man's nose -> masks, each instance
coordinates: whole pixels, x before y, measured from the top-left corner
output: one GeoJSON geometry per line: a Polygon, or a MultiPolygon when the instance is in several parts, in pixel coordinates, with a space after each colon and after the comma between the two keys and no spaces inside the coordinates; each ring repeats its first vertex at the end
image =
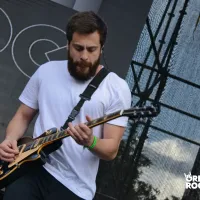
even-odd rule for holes
{"type": "Polygon", "coordinates": [[[84,49],[81,53],[81,60],[83,60],[87,61],[88,59],[88,53],[86,49],[84,49]]]}

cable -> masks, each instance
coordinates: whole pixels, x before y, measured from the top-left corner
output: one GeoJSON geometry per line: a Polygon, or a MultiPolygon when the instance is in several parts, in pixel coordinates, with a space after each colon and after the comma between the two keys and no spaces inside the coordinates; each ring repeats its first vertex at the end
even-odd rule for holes
{"type": "Polygon", "coordinates": [[[107,64],[104,52],[104,48],[102,48],[103,60],[105,64],[106,69],[109,71],[111,71],[107,64]]]}

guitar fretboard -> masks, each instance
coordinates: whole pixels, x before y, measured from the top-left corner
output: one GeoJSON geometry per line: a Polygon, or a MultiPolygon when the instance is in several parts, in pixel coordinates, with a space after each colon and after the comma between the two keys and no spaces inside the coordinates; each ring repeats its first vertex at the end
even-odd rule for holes
{"type": "MultiPolygon", "coordinates": [[[[130,108],[126,110],[121,110],[110,114],[85,123],[89,128],[92,128],[98,125],[102,124],[111,120],[117,118],[121,116],[127,116],[132,118],[130,119],[142,119],[146,117],[152,117],[157,116],[157,115],[160,111],[159,112],[159,108],[160,107],[156,108],[152,106],[147,106],[149,107],[140,107],[130,108]]],[[[52,132],[48,135],[48,131],[46,132],[46,136],[41,137],[36,139],[35,140],[20,146],[19,147],[18,145],[19,151],[23,148],[24,148],[23,151],[27,151],[31,149],[33,149],[39,146],[43,145],[43,147],[58,140],[60,140],[69,136],[66,130],[57,130],[57,132],[53,131],[53,135],[52,132]],[[25,149],[24,147],[25,145],[25,149]]]]}
{"type": "MultiPolygon", "coordinates": [[[[56,133],[52,134],[39,138],[38,138],[31,142],[26,143],[26,146],[23,151],[28,151],[28,150],[36,148],[38,146],[53,142],[64,138],[70,136],[64,131],[66,130],[59,131],[59,129],[56,133]]],[[[107,115],[103,116],[105,117],[98,118],[89,122],[84,123],[90,128],[92,128],[96,126],[104,123],[111,120],[116,118],[120,116],[121,116],[121,111],[117,111],[117,112],[107,115]]],[[[18,146],[19,151],[20,151],[22,147],[23,149],[23,145],[19,145],[21,146],[18,146]]]]}

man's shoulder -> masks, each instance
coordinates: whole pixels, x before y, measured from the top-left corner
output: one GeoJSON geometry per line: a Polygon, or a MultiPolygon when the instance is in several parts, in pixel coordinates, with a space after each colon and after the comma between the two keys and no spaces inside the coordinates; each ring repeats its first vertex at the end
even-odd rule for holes
{"type": "Polygon", "coordinates": [[[41,65],[40,67],[44,67],[42,68],[53,66],[53,67],[56,66],[62,66],[67,64],[67,60],[56,60],[52,61],[49,61],[41,65]]]}
{"type": "Polygon", "coordinates": [[[114,72],[111,72],[107,75],[109,75],[109,79],[112,80],[122,81],[122,82],[126,80],[123,79],[114,72]]]}
{"type": "Polygon", "coordinates": [[[39,73],[42,73],[48,71],[48,72],[53,71],[59,68],[63,67],[67,65],[67,60],[61,60],[57,61],[49,61],[41,65],[38,70],[41,72],[39,73]]]}
{"type": "Polygon", "coordinates": [[[129,90],[129,88],[127,82],[122,78],[115,73],[114,72],[110,72],[108,76],[108,84],[110,85],[115,89],[129,90]]]}

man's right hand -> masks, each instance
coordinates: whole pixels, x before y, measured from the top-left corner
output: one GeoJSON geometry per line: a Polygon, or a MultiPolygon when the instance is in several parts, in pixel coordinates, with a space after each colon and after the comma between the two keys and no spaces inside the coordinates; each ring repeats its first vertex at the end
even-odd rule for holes
{"type": "Polygon", "coordinates": [[[17,141],[13,139],[5,139],[0,145],[0,160],[2,160],[8,162],[12,162],[14,161],[16,156],[19,152],[18,148],[17,147],[17,141]]]}

